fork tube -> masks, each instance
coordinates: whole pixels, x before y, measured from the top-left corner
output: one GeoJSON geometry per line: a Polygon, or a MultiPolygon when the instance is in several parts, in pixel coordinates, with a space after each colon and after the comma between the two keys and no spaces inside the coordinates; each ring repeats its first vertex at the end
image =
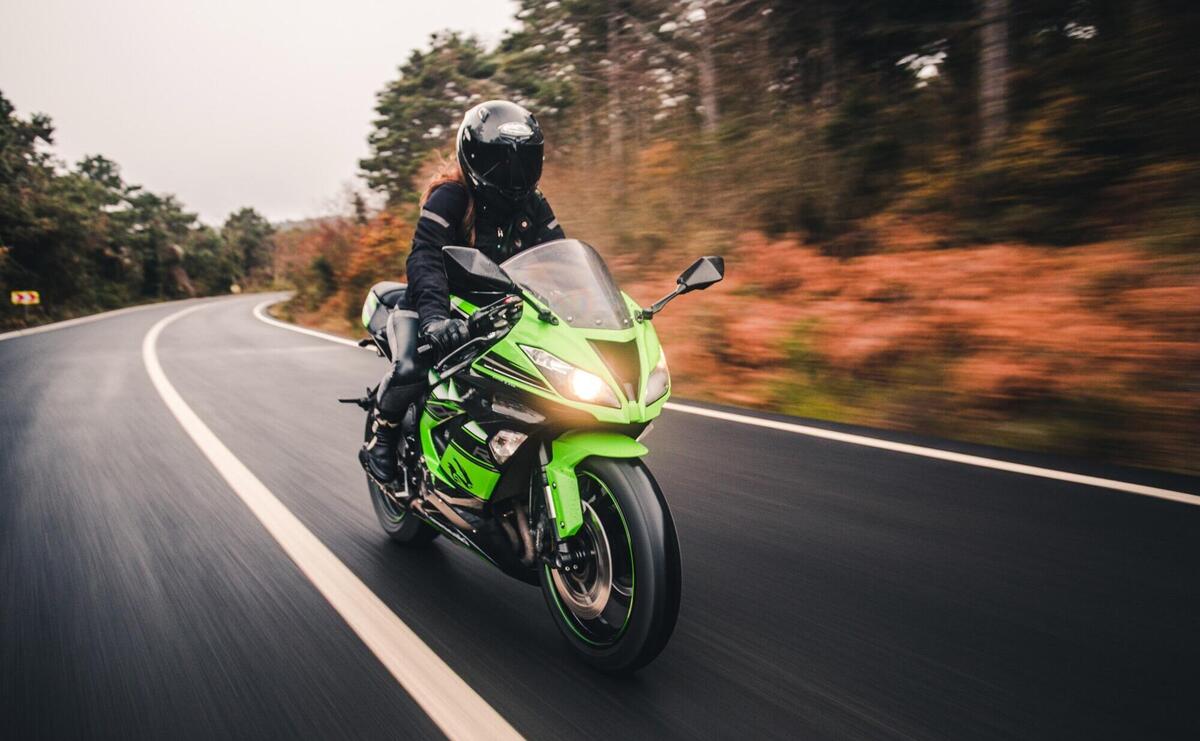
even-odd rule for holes
{"type": "MultiPolygon", "coordinates": [[[[554,505],[546,470],[549,462],[549,444],[543,441],[539,446],[539,475],[546,508],[552,523],[557,520],[557,514],[554,505]]],[[[552,533],[555,528],[551,528],[552,533]]]]}

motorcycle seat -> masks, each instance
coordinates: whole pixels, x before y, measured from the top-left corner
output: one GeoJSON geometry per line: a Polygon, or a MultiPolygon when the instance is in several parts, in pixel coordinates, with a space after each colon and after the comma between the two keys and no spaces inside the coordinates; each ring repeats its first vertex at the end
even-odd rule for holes
{"type": "Polygon", "coordinates": [[[394,281],[381,281],[373,285],[371,290],[379,300],[381,304],[385,306],[389,309],[393,309],[403,304],[407,288],[406,284],[394,281]]]}
{"type": "Polygon", "coordinates": [[[407,309],[406,294],[407,284],[391,281],[382,281],[373,285],[371,289],[371,295],[378,301],[369,317],[365,317],[367,330],[374,337],[381,348],[387,347],[387,325],[389,313],[397,309],[407,309]]]}

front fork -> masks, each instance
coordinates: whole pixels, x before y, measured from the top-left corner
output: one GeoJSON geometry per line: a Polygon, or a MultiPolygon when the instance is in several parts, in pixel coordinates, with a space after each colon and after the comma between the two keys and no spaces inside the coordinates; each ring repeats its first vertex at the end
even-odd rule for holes
{"type": "MultiPolygon", "coordinates": [[[[577,540],[570,535],[560,534],[568,520],[571,503],[569,499],[556,505],[560,497],[556,496],[557,480],[552,480],[548,469],[551,463],[552,448],[550,443],[543,441],[539,443],[538,455],[539,464],[535,473],[535,484],[531,493],[541,506],[535,507],[531,500],[531,511],[537,512],[534,540],[535,552],[540,560],[556,569],[579,570],[581,562],[589,555],[571,541],[577,540]],[[561,510],[567,517],[560,517],[560,505],[567,505],[561,510]]],[[[582,505],[577,496],[573,504],[582,510],[582,505]]]]}
{"type": "Polygon", "coordinates": [[[534,517],[537,527],[535,535],[536,552],[557,567],[568,567],[579,559],[570,544],[583,524],[583,512],[576,466],[588,457],[596,456],[612,458],[637,458],[648,452],[645,446],[628,436],[616,433],[591,430],[572,430],[551,441],[540,441],[538,453],[539,465],[535,477],[540,501],[536,501],[531,490],[530,512],[545,512],[546,517],[534,517]]]}

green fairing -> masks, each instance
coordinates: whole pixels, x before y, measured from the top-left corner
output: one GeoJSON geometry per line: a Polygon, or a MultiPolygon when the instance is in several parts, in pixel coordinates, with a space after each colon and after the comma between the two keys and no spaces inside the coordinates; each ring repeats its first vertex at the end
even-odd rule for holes
{"type": "Polygon", "coordinates": [[[648,449],[632,438],[616,433],[584,430],[566,432],[552,443],[552,458],[546,468],[546,472],[555,513],[559,537],[566,537],[576,534],[583,522],[582,509],[575,466],[587,457],[594,456],[613,458],[637,458],[647,453],[648,449]]]}
{"type": "MultiPolygon", "coordinates": [[[[598,424],[628,425],[648,422],[659,416],[670,394],[670,386],[658,399],[644,401],[649,375],[663,354],[652,322],[640,320],[623,329],[598,329],[574,327],[564,322],[547,323],[528,307],[504,338],[472,363],[472,371],[520,390],[593,415],[598,424]],[[536,347],[601,378],[620,401],[620,408],[578,401],[560,394],[520,347],[536,347]],[[608,366],[592,346],[592,340],[635,343],[638,351],[639,373],[635,398],[629,399],[608,366]],[[485,359],[493,357],[533,378],[544,378],[544,386],[527,382],[489,367],[485,359]]],[[[582,513],[574,466],[588,456],[626,458],[643,456],[648,450],[630,437],[610,432],[576,430],[559,437],[552,445],[552,459],[546,470],[560,538],[575,534],[582,524],[582,513]]],[[[491,497],[500,473],[485,466],[453,445],[439,456],[433,443],[433,433],[444,413],[457,413],[459,396],[452,380],[440,386],[431,403],[445,405],[432,415],[428,406],[419,423],[421,443],[428,468],[439,482],[485,500],[491,497]]],[[[468,317],[480,308],[459,296],[451,296],[451,306],[468,317]]],[[[621,294],[632,316],[637,316],[638,304],[626,294],[621,294]]],[[[438,386],[439,375],[430,372],[430,384],[438,386]]]]}
{"type": "MultiPolygon", "coordinates": [[[[535,311],[526,311],[507,336],[474,363],[473,368],[476,372],[565,406],[589,413],[600,423],[625,424],[647,422],[658,416],[670,395],[670,391],[646,404],[642,398],[649,374],[655,366],[662,352],[655,330],[651,322],[636,322],[627,329],[613,330],[574,328],[563,323],[549,324],[540,320],[535,311]],[[534,377],[542,377],[541,373],[521,349],[521,345],[542,349],[573,365],[602,378],[621,401],[622,407],[616,408],[576,401],[551,390],[524,383],[497,373],[487,367],[483,358],[494,356],[534,377]],[[625,394],[605,363],[590,345],[589,340],[604,340],[614,342],[636,341],[639,355],[639,381],[636,399],[625,399],[625,394]]],[[[468,314],[476,308],[455,297],[452,301],[468,314]]],[[[628,295],[623,295],[632,313],[637,310],[637,305],[628,295]]]]}
{"type": "Polygon", "coordinates": [[[439,468],[442,477],[450,480],[460,488],[484,499],[489,498],[500,476],[499,472],[477,460],[464,451],[452,442],[447,448],[441,458],[439,468]]]}

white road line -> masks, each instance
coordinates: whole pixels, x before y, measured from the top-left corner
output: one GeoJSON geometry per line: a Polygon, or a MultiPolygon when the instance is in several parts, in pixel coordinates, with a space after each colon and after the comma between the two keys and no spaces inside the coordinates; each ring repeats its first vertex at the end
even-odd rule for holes
{"type": "Polygon", "coordinates": [[[104,319],[112,318],[125,314],[153,308],[158,308],[174,302],[159,302],[127,307],[38,326],[0,333],[0,341],[13,339],[71,327],[104,319]]]}
{"type": "MultiPolygon", "coordinates": [[[[253,315],[260,320],[270,325],[345,345],[358,348],[360,347],[356,342],[330,334],[282,322],[271,317],[265,311],[267,307],[280,301],[280,299],[269,299],[254,306],[253,315]]],[[[372,347],[362,348],[374,351],[372,347]]]]}
{"type": "Polygon", "coordinates": [[[165,375],[157,357],[156,344],[161,332],[171,323],[205,306],[194,306],[161,318],[146,335],[142,347],[143,362],[153,384],[172,414],[220,474],[308,578],[413,699],[450,739],[520,739],[517,731],[451,669],[268,490],[266,486],[217,438],[181,397],[165,375]]]}
{"type": "MultiPolygon", "coordinates": [[[[811,426],[754,417],[749,415],[726,412],[668,401],[664,406],[673,411],[718,419],[725,421],[777,430],[840,442],[980,467],[1119,491],[1200,506],[1200,496],[1177,491],[1016,463],[1002,460],[891,441],[884,439],[835,431],[811,426]]],[[[274,326],[357,347],[354,342],[292,325],[264,316],[260,310],[275,300],[270,300],[254,308],[256,317],[274,326]]]]}
{"type": "Polygon", "coordinates": [[[949,451],[803,425],[753,417],[745,415],[668,402],[663,406],[675,411],[846,443],[957,463],[1132,493],[1194,505],[1200,505],[1200,496],[1116,480],[1078,474],[949,451]]]}

